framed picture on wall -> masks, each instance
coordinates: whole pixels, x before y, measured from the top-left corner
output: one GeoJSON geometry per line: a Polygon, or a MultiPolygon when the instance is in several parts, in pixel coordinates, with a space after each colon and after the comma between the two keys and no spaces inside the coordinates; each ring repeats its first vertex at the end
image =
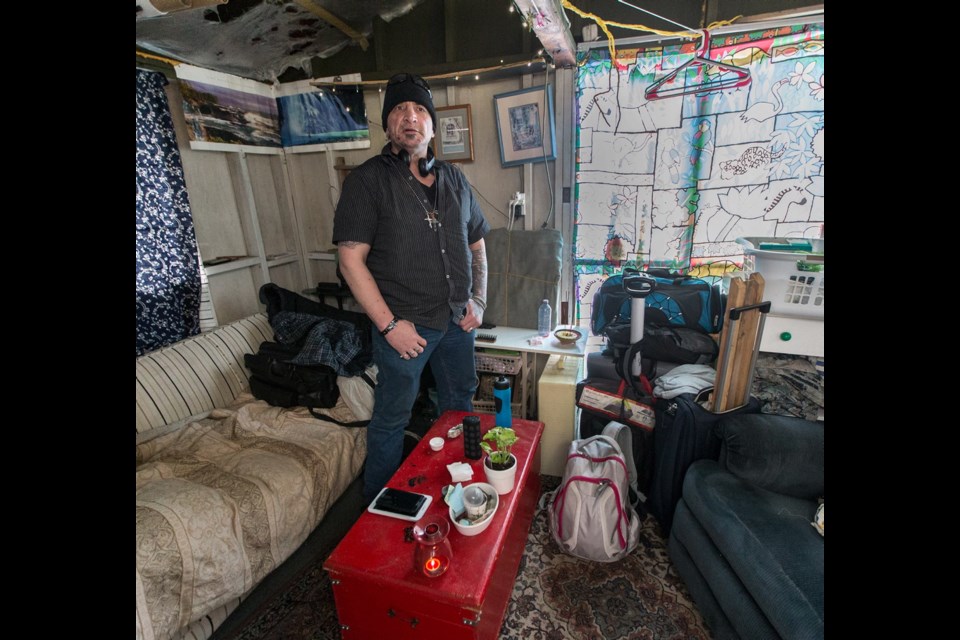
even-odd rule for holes
{"type": "Polygon", "coordinates": [[[555,130],[551,87],[545,85],[496,95],[494,97],[494,107],[499,138],[502,167],[507,167],[526,163],[541,162],[555,159],[555,130]]]}
{"type": "Polygon", "coordinates": [[[437,129],[434,140],[434,153],[438,159],[449,162],[465,162],[474,160],[472,118],[470,105],[456,105],[436,108],[437,122],[437,129]]]}

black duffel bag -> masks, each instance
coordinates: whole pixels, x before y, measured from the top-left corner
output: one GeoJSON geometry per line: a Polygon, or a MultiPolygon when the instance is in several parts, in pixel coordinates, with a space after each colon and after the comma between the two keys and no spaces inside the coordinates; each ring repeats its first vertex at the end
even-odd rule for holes
{"type": "Polygon", "coordinates": [[[618,375],[625,379],[630,369],[626,364],[634,362],[638,353],[641,358],[641,373],[652,379],[656,371],[658,362],[677,364],[713,364],[719,352],[719,346],[711,335],[701,330],[693,328],[649,323],[644,323],[644,336],[640,341],[630,344],[630,323],[613,323],[607,327],[606,333],[608,341],[604,354],[613,359],[618,375]]]}
{"type": "Polygon", "coordinates": [[[701,330],[687,327],[645,323],[643,338],[634,346],[630,346],[634,356],[638,348],[642,358],[680,364],[713,364],[719,352],[719,346],[711,335],[701,330]]]}
{"type": "Polygon", "coordinates": [[[251,392],[256,398],[266,401],[269,405],[287,408],[297,406],[303,406],[309,408],[330,408],[335,406],[339,398],[340,392],[337,382],[337,372],[331,367],[324,365],[311,366],[289,363],[300,351],[299,347],[266,341],[262,343],[257,353],[244,355],[245,366],[251,371],[250,382],[251,392]]]}

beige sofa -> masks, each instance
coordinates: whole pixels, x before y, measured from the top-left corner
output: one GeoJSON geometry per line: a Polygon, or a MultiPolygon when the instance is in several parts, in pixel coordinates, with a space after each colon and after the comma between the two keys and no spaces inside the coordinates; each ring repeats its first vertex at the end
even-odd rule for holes
{"type": "MultiPolygon", "coordinates": [[[[274,337],[266,315],[261,313],[185,340],[137,358],[136,433],[137,640],[166,640],[170,638],[207,639],[262,580],[299,548],[361,471],[366,452],[364,428],[347,428],[315,419],[304,408],[284,409],[272,407],[250,395],[243,354],[256,352],[260,343],[274,337]]],[[[329,414],[346,423],[355,418],[341,401],[329,414]]]]}

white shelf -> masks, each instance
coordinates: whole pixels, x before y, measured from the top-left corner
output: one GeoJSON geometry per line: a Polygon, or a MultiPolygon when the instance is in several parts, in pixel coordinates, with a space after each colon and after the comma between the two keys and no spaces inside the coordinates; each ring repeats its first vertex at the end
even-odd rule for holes
{"type": "MultiPolygon", "coordinates": [[[[587,339],[586,334],[573,345],[562,345],[552,334],[541,340],[540,344],[531,344],[530,341],[538,335],[536,329],[500,326],[489,329],[479,329],[479,333],[494,334],[497,339],[493,342],[475,341],[475,347],[479,350],[499,350],[520,352],[521,360],[521,370],[516,374],[512,400],[520,402],[520,415],[525,418],[538,416],[539,407],[537,381],[533,378],[536,371],[536,355],[541,354],[551,356],[568,357],[566,366],[579,368],[581,364],[574,362],[583,358],[587,339]]],[[[496,375],[498,374],[478,369],[478,375],[496,375]]],[[[585,334],[588,333],[582,328],[576,328],[585,334]]],[[[474,400],[482,403],[488,401],[474,400]]],[[[501,358],[510,358],[500,355],[501,358]]]]}
{"type": "MultiPolygon", "coordinates": [[[[478,333],[494,334],[498,339],[494,342],[476,341],[476,347],[495,349],[514,350],[529,353],[580,357],[584,356],[587,335],[582,336],[576,343],[570,345],[563,345],[554,337],[553,332],[542,340],[540,344],[536,345],[531,344],[530,340],[538,336],[536,329],[498,326],[491,329],[479,329],[478,333]]],[[[582,333],[588,333],[581,327],[573,327],[582,333]]]]}
{"type": "Polygon", "coordinates": [[[211,276],[259,265],[261,260],[256,257],[247,257],[216,265],[205,267],[207,275],[211,276]]]}
{"type": "Polygon", "coordinates": [[[299,255],[290,253],[292,254],[283,254],[275,257],[267,256],[267,263],[268,267],[273,267],[291,263],[299,261],[299,255]]]}

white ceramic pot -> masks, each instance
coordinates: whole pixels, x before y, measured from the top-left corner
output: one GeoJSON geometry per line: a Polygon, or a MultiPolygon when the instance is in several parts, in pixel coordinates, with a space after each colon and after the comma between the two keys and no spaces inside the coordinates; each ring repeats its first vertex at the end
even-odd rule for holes
{"type": "Polygon", "coordinates": [[[508,493],[514,489],[516,471],[518,466],[516,457],[512,454],[509,454],[513,464],[507,470],[494,470],[488,466],[488,457],[484,459],[484,469],[488,483],[494,487],[499,495],[503,495],[508,493]]]}

